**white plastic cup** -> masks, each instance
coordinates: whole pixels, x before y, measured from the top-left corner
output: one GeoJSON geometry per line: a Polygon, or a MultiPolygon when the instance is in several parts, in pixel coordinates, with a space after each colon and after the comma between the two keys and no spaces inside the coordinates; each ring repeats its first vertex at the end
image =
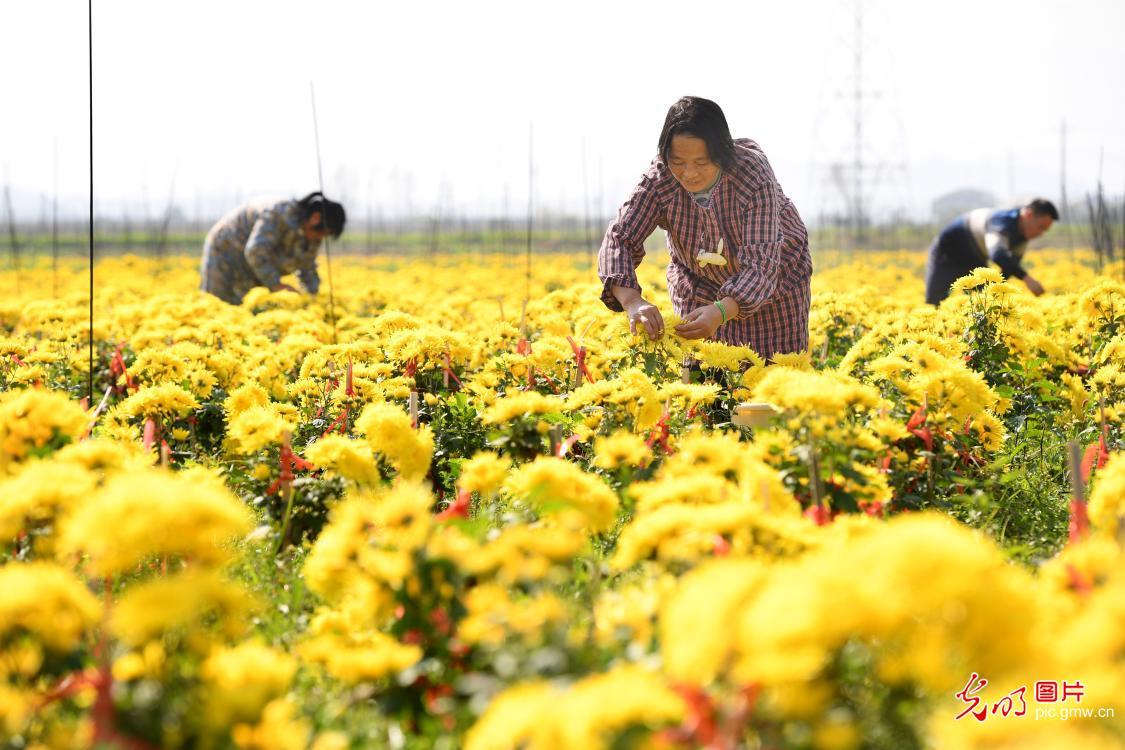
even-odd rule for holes
{"type": "Polygon", "coordinates": [[[734,407],[731,421],[735,425],[752,428],[758,428],[768,426],[772,417],[779,413],[775,407],[768,403],[761,403],[743,402],[734,407]]]}

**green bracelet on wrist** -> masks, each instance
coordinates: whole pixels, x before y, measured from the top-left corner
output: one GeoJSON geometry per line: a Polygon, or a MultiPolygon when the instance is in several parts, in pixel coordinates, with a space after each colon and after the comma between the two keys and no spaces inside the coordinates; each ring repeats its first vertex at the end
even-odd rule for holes
{"type": "Polygon", "coordinates": [[[719,300],[714,302],[714,303],[719,310],[722,316],[722,324],[727,323],[727,316],[725,310],[719,300]]]}

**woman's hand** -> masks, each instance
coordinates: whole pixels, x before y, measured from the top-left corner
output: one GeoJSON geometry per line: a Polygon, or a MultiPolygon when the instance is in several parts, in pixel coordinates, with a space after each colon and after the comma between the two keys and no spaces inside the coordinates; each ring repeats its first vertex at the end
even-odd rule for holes
{"type": "Polygon", "coordinates": [[[629,320],[631,333],[636,335],[646,332],[653,341],[658,339],[664,334],[664,322],[658,308],[642,298],[638,290],[631,288],[615,285],[611,288],[613,294],[621,305],[629,320]]]}
{"type": "Polygon", "coordinates": [[[715,305],[711,304],[694,310],[688,313],[680,324],[676,326],[675,331],[679,336],[688,339],[704,339],[712,337],[722,322],[721,313],[715,305]]]}
{"type": "Polygon", "coordinates": [[[660,309],[641,298],[638,300],[625,309],[625,315],[629,315],[629,331],[634,334],[647,333],[649,338],[653,341],[664,335],[664,317],[660,315],[660,309]]]}
{"type": "Polygon", "coordinates": [[[630,323],[630,331],[635,335],[646,333],[653,340],[657,340],[664,334],[664,321],[658,308],[638,296],[637,299],[624,307],[630,323]]]}
{"type": "MultiPolygon", "coordinates": [[[[718,329],[724,322],[724,315],[716,303],[711,304],[698,308],[688,313],[680,324],[676,326],[675,331],[679,336],[688,339],[708,339],[713,338],[718,329]]],[[[732,298],[728,297],[719,302],[726,312],[726,321],[738,313],[738,305],[732,298]]]]}

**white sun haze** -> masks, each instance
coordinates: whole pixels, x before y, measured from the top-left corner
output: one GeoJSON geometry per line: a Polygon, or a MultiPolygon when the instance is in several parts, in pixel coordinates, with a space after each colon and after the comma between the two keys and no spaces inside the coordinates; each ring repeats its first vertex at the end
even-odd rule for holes
{"type": "MultiPolygon", "coordinates": [[[[665,110],[678,96],[689,93],[712,97],[724,107],[735,134],[762,142],[788,194],[811,216],[821,187],[810,166],[842,155],[816,153],[816,126],[839,116],[841,74],[850,64],[851,2],[571,2],[563,4],[516,2],[159,2],[94,0],[94,158],[98,206],[161,204],[173,179],[180,204],[202,199],[208,212],[253,193],[301,194],[317,187],[308,81],[315,81],[326,192],[360,203],[376,200],[384,214],[432,210],[440,198],[450,213],[497,213],[506,194],[513,214],[526,205],[528,124],[533,121],[536,203],[576,213],[590,192],[604,214],[619,203],[652,156],[665,110]],[[582,141],[586,149],[586,188],[583,181],[582,141]]],[[[1125,49],[1117,38],[1125,23],[1125,3],[1080,0],[1065,7],[1046,2],[886,2],[872,5],[870,21],[883,29],[870,50],[869,84],[897,95],[893,117],[902,123],[915,212],[924,213],[930,199],[967,181],[1003,195],[1013,179],[1021,192],[1057,193],[1059,119],[1068,120],[1072,196],[1092,187],[1104,147],[1104,175],[1110,190],[1125,182],[1125,101],[1115,87],[1117,72],[1125,68],[1125,49]]],[[[0,121],[0,176],[14,187],[45,195],[52,190],[52,149],[58,144],[61,193],[83,198],[87,188],[86,2],[0,0],[4,114],[0,121]]],[[[835,125],[827,141],[849,142],[835,125]]]]}

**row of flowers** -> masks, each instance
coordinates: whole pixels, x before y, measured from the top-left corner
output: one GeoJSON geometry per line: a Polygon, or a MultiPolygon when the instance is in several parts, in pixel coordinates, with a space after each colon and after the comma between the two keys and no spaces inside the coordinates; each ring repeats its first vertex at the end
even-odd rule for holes
{"type": "MultiPolygon", "coordinates": [[[[621,319],[586,302],[597,294],[569,258],[549,268],[552,287],[528,303],[466,294],[476,272],[493,289],[504,267],[374,270],[337,295],[336,325],[320,303],[256,290],[239,309],[188,292],[155,296],[126,284],[103,292],[92,403],[78,404],[87,382],[84,321],[71,300],[38,300],[0,311],[0,538],[6,562],[0,569],[0,727],[12,747],[89,745],[326,748],[410,743],[476,747],[853,747],[938,741],[967,748],[1035,741],[1109,747],[1121,738],[1119,724],[1091,719],[1037,735],[1028,723],[953,722],[954,694],[975,670],[1003,691],[1034,678],[1029,668],[1087,680],[1089,701],[1117,708],[1125,679],[1119,621],[1125,590],[1117,532],[1125,506],[1125,465],[1114,454],[1121,440],[1125,286],[1102,278],[1081,292],[1033,300],[986,271],[969,276],[941,309],[917,309],[901,296],[821,289],[814,300],[812,352],[764,362],[746,349],[668,338],[656,343],[629,337],[621,319]],[[949,519],[950,514],[990,532],[1012,507],[976,512],[1004,489],[1010,443],[1048,429],[1089,445],[1081,484],[1094,487],[1089,507],[1076,505],[1070,546],[1059,534],[1031,555],[1038,570],[1012,565],[992,538],[949,519]],[[769,402],[777,412],[770,425],[750,431],[732,424],[732,408],[741,400],[769,402]],[[361,731],[347,719],[360,706],[372,710],[376,728],[361,731]],[[307,592],[273,629],[294,592],[307,592]]],[[[164,270],[174,289],[188,272],[164,270]]]]}

